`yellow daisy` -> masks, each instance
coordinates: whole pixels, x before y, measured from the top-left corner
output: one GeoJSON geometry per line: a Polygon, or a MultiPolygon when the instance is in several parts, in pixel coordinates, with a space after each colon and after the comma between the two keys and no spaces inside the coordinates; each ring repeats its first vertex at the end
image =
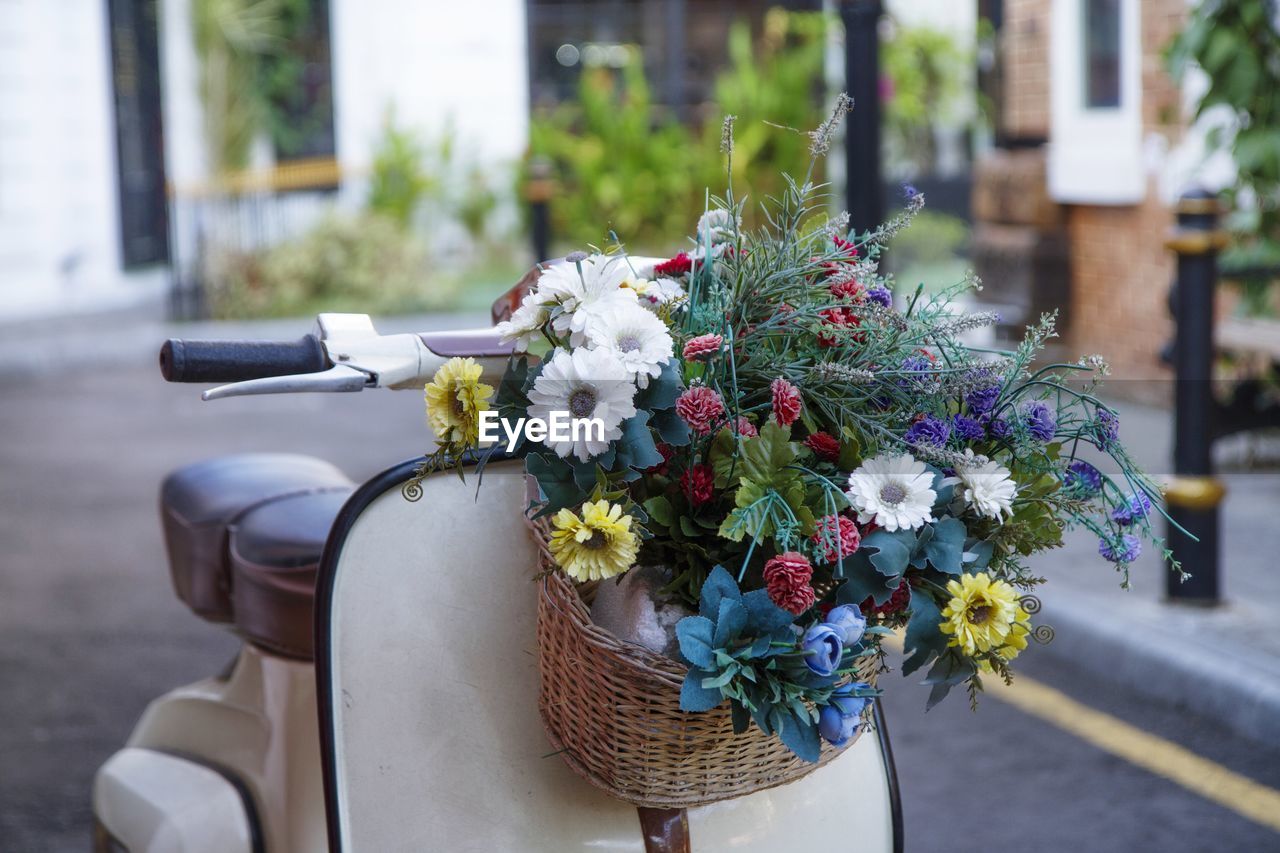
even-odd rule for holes
{"type": "Polygon", "coordinates": [[[482,374],[482,368],[474,359],[454,357],[440,367],[425,388],[425,397],[428,421],[440,442],[449,445],[468,447],[478,444],[480,413],[489,409],[488,403],[494,392],[493,387],[479,381],[482,374]]]}
{"type": "Polygon", "coordinates": [[[622,507],[604,500],[584,503],[581,516],[568,509],[563,509],[551,520],[554,528],[549,545],[553,557],[566,574],[580,582],[610,578],[627,571],[634,563],[639,545],[638,538],[631,529],[633,518],[622,513],[622,507]]]}
{"type": "Polygon", "coordinates": [[[1008,660],[1026,646],[1025,629],[1010,639],[1020,615],[1024,621],[1027,615],[1019,605],[1019,598],[1014,588],[1004,581],[994,580],[983,572],[976,574],[968,574],[949,582],[947,588],[953,597],[942,612],[941,632],[950,635],[949,645],[961,648],[965,654],[970,656],[999,649],[1009,643],[1012,647],[1008,660]]]}

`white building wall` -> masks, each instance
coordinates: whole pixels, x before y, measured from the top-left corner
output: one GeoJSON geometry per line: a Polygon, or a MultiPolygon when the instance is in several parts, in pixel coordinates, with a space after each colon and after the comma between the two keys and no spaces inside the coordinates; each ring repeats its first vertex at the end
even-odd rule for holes
{"type": "Polygon", "coordinates": [[[114,138],[105,6],[103,0],[0,0],[0,320],[104,308],[158,296],[164,280],[155,271],[126,275],[120,267],[114,138]]]}

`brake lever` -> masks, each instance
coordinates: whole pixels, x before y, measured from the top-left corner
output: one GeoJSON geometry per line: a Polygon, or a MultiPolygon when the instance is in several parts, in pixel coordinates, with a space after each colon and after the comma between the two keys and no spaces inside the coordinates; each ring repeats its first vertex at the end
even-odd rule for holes
{"type": "Polygon", "coordinates": [[[269,377],[231,383],[210,389],[202,393],[202,400],[207,401],[231,397],[252,395],[309,392],[357,392],[375,383],[374,377],[353,367],[343,364],[338,364],[328,370],[316,373],[269,377]]]}

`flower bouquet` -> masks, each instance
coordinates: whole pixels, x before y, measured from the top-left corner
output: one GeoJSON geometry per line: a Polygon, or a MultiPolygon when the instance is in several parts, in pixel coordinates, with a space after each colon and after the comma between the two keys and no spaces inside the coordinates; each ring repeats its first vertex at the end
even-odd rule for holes
{"type": "MultiPolygon", "coordinates": [[[[986,678],[1011,679],[1011,664],[1032,639],[1046,640],[1052,632],[1034,624],[1036,577],[1028,558],[1061,544],[1064,528],[1082,525],[1099,535],[1099,552],[1127,574],[1159,494],[1118,443],[1116,414],[1092,394],[1105,363],[1039,364],[1037,355],[1053,332],[1053,317],[1042,317],[1013,352],[974,348],[964,338],[996,317],[957,312],[956,297],[979,283],[971,279],[934,294],[900,288],[877,268],[881,250],[925,203],[908,189],[902,213],[873,232],[850,233],[846,216],[829,216],[822,190],[807,177],[757,206],[762,227],[743,226],[746,203],[732,191],[710,203],[685,251],[670,259],[636,259],[621,251],[574,254],[547,266],[500,331],[516,348],[499,388],[480,384],[478,365],[455,359],[427,387],[427,411],[442,446],[426,470],[467,449],[485,458],[502,448],[521,458],[538,489],[529,513],[543,556],[539,626],[543,718],[550,737],[578,773],[625,800],[647,805],[689,805],[738,795],[794,779],[839,753],[865,726],[887,635],[903,632],[904,675],[923,671],[931,705],[962,684],[974,702],[986,678]],[[602,623],[601,603],[636,576],[648,599],[645,624],[602,623]],[[527,425],[486,448],[480,436],[495,418],[527,425]],[[1108,476],[1083,457],[1113,459],[1108,476]],[[558,415],[574,428],[555,430],[558,415]]],[[[825,154],[837,115],[813,133],[813,164],[825,154]]],[[[732,162],[732,121],[723,137],[732,162]]]]}

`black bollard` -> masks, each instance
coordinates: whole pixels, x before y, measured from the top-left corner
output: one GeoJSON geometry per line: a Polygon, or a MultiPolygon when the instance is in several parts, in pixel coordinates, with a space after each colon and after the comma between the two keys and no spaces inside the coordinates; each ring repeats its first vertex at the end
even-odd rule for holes
{"type": "Polygon", "coordinates": [[[1173,358],[1175,372],[1174,477],[1165,494],[1169,515],[1192,536],[1168,524],[1168,546],[1191,577],[1182,583],[1174,573],[1167,573],[1166,590],[1170,602],[1211,606],[1220,603],[1219,560],[1219,507],[1226,490],[1212,472],[1212,445],[1215,435],[1212,377],[1214,357],[1214,299],[1217,277],[1217,255],[1226,242],[1226,234],[1219,227],[1220,206],[1214,196],[1200,189],[1184,193],[1177,206],[1177,225],[1165,243],[1177,256],[1177,271],[1171,299],[1176,325],[1173,358]]]}
{"type": "Polygon", "coordinates": [[[847,207],[852,228],[858,232],[876,229],[883,222],[885,205],[881,161],[881,116],[879,86],[879,22],[883,11],[881,0],[843,0],[840,5],[840,13],[845,32],[845,55],[846,91],[854,101],[852,114],[845,121],[847,207]]]}

